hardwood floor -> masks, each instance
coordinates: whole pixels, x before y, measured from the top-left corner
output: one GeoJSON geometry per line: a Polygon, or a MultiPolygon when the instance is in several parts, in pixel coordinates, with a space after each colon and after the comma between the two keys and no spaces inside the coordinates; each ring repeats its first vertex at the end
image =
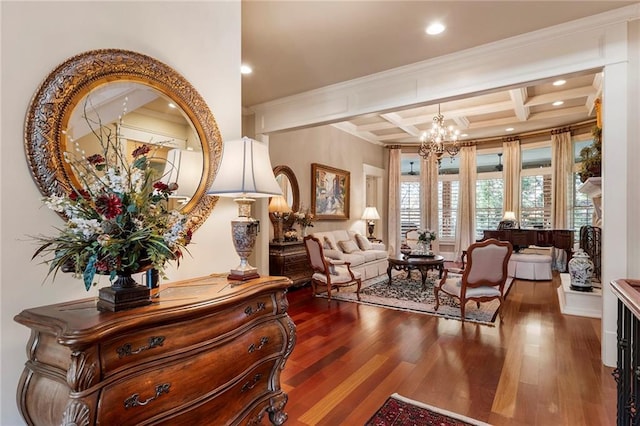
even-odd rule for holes
{"type": "Polygon", "coordinates": [[[314,299],[308,286],[289,291],[290,314],[297,327],[297,344],[281,375],[282,387],[290,396],[286,408],[289,418],[286,425],[363,425],[389,396],[394,393],[496,425],[615,425],[616,390],[611,368],[602,365],[600,351],[600,320],[560,314],[556,290],[561,282],[555,275],[553,281],[535,282],[516,280],[503,307],[504,322],[493,327],[362,305],[353,303],[333,301],[328,307],[326,299],[314,299]]]}

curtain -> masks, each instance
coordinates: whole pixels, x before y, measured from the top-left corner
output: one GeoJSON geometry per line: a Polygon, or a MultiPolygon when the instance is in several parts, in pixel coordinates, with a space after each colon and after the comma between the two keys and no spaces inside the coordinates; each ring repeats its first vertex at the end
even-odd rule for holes
{"type": "Polygon", "coordinates": [[[569,131],[553,132],[551,139],[552,157],[552,205],[551,224],[554,229],[567,229],[569,225],[568,216],[569,209],[572,207],[572,193],[571,189],[573,182],[573,153],[570,130],[569,131]]]}
{"type": "MultiPolygon", "coordinates": [[[[421,164],[421,173],[422,207],[421,211],[422,215],[422,222],[426,228],[434,232],[439,236],[438,203],[438,163],[435,155],[429,155],[426,159],[422,157],[421,164]]],[[[439,252],[439,240],[437,239],[431,243],[432,251],[439,252]]]]}
{"type": "Polygon", "coordinates": [[[388,248],[390,253],[399,253],[401,241],[400,228],[401,230],[400,217],[400,188],[401,184],[400,180],[401,176],[401,150],[399,146],[395,145],[389,148],[389,176],[388,221],[388,239],[389,237],[388,248]]]}
{"type": "Polygon", "coordinates": [[[503,147],[504,167],[503,171],[504,193],[503,203],[504,207],[504,212],[509,211],[513,211],[518,221],[520,221],[521,183],[521,154],[520,139],[508,141],[503,143],[503,147]]]}
{"type": "Polygon", "coordinates": [[[454,250],[456,262],[461,260],[462,251],[466,250],[471,243],[475,242],[475,205],[476,183],[477,170],[476,161],[476,147],[475,146],[463,146],[460,151],[459,186],[456,234],[454,250]]]}
{"type": "MultiPolygon", "coordinates": [[[[552,201],[551,224],[553,229],[569,229],[569,224],[568,216],[572,208],[573,166],[573,148],[571,138],[571,132],[564,130],[552,131],[551,141],[552,155],[552,201]]],[[[552,251],[552,267],[562,272],[566,270],[566,251],[558,249],[554,247],[552,251]]]]}

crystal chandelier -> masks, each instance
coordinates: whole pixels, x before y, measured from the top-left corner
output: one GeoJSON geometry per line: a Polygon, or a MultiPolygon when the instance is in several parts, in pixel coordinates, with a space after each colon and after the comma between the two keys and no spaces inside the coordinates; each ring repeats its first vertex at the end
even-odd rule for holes
{"type": "Polygon", "coordinates": [[[433,119],[432,127],[428,132],[424,132],[420,138],[421,144],[419,149],[419,153],[423,158],[427,158],[431,154],[435,155],[439,161],[445,152],[451,157],[457,155],[460,150],[460,146],[458,142],[459,130],[452,128],[454,126],[444,127],[444,117],[440,112],[440,104],[438,104],[438,114],[433,119]]]}

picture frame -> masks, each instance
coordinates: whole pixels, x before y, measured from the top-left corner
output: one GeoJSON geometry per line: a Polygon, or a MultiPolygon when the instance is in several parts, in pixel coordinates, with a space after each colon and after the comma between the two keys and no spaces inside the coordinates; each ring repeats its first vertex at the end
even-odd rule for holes
{"type": "Polygon", "coordinates": [[[312,163],[311,168],[311,210],[317,220],[344,220],[349,219],[350,203],[350,172],[332,167],[316,163],[312,163]]]}

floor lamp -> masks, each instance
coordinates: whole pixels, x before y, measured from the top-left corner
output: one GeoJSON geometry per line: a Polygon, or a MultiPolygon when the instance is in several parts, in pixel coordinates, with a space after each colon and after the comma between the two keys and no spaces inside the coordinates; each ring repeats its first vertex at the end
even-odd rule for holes
{"type": "Polygon", "coordinates": [[[259,229],[259,221],[251,217],[251,206],[255,198],[264,198],[282,194],[281,189],[275,178],[272,169],[267,145],[244,136],[241,140],[225,142],[220,166],[212,185],[207,194],[233,198],[238,205],[238,217],[231,222],[233,244],[240,258],[240,263],[236,268],[231,270],[228,278],[234,280],[246,280],[259,277],[257,269],[249,264],[248,259],[253,250],[259,229]]]}

